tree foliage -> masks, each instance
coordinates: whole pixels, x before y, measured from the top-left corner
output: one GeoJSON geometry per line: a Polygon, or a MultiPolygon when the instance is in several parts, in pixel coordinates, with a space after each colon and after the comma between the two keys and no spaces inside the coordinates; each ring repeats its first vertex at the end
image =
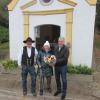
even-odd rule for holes
{"type": "Polygon", "coordinates": [[[2,26],[0,26],[0,43],[8,42],[9,40],[9,33],[7,32],[9,32],[8,28],[6,28],[2,26]]]}
{"type": "Polygon", "coordinates": [[[8,27],[8,17],[7,4],[12,0],[0,0],[0,25],[5,26],[3,27],[8,27]]]}
{"type": "Polygon", "coordinates": [[[8,32],[9,34],[8,25],[9,21],[8,20],[8,15],[7,4],[12,0],[0,0],[0,43],[8,42],[9,40],[9,35],[8,32]]]}
{"type": "Polygon", "coordinates": [[[96,12],[96,26],[99,31],[100,31],[100,0],[97,1],[96,12]]]}

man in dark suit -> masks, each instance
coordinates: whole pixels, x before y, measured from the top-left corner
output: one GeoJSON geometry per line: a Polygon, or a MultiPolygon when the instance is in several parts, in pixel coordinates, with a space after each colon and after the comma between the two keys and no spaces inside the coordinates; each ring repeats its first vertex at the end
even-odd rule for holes
{"type": "Polygon", "coordinates": [[[64,100],[66,96],[67,88],[67,73],[66,75],[67,71],[67,66],[69,55],[69,51],[67,46],[65,46],[65,42],[64,38],[59,38],[58,40],[58,44],[55,48],[54,51],[57,61],[55,65],[55,75],[57,87],[57,90],[54,95],[55,96],[60,95],[58,94],[62,93],[61,100],[64,100]],[[60,76],[62,80],[62,81],[61,83],[60,76]],[[61,85],[62,82],[62,86],[61,85]],[[60,88],[62,87],[62,89],[60,88]]]}

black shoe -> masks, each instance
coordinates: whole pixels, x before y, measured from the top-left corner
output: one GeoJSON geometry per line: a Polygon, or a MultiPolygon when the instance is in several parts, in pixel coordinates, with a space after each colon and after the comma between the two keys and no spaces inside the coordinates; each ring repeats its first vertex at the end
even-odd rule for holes
{"type": "Polygon", "coordinates": [[[40,96],[44,95],[43,94],[43,90],[40,90],[40,96]]]}
{"type": "Polygon", "coordinates": [[[51,88],[47,88],[47,90],[50,94],[52,91],[52,89],[51,88]]]}
{"type": "Polygon", "coordinates": [[[56,91],[54,94],[54,96],[56,96],[60,94],[62,92],[60,91],[56,91]]]}
{"type": "Polygon", "coordinates": [[[61,100],[64,100],[66,96],[67,95],[63,94],[62,93],[61,100]]]}
{"type": "Polygon", "coordinates": [[[31,94],[34,96],[37,96],[36,92],[35,92],[31,94]]]}
{"type": "Polygon", "coordinates": [[[26,96],[27,95],[27,91],[23,91],[23,96],[26,96]]]}

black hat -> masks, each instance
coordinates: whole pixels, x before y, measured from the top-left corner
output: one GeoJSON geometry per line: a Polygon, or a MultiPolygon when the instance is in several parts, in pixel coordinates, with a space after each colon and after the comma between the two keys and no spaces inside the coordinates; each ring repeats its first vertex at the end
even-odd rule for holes
{"type": "Polygon", "coordinates": [[[25,43],[30,42],[34,43],[35,41],[31,39],[33,38],[28,37],[27,39],[23,41],[25,43]]]}

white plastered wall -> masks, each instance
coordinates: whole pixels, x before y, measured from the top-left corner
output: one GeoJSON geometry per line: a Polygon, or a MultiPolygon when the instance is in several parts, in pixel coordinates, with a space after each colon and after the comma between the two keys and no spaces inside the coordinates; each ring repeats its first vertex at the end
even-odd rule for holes
{"type": "MultiPolygon", "coordinates": [[[[95,6],[91,6],[84,0],[75,0],[76,3],[77,1],[77,5],[78,6],[74,7],[73,19],[72,32],[72,63],[76,65],[82,64],[85,65],[91,66],[92,60],[93,47],[94,29],[95,15],[95,11],[96,7],[95,6]]],[[[21,6],[26,3],[30,1],[28,0],[20,0],[14,9],[14,10],[9,12],[9,23],[10,41],[10,58],[13,59],[17,59],[18,53],[20,49],[23,45],[23,35],[24,31],[23,26],[23,15],[21,10],[20,7],[21,6]]],[[[54,15],[40,16],[35,16],[31,15],[30,18],[30,28],[29,26],[30,35],[33,39],[35,38],[34,35],[34,27],[43,24],[55,24],[61,26],[61,35],[64,36],[65,36],[66,32],[66,19],[65,14],[54,15]]],[[[72,8],[71,6],[67,5],[57,1],[58,0],[54,0],[54,2],[52,5],[48,6],[44,6],[39,3],[41,2],[39,2],[35,5],[28,8],[26,10],[32,11],[49,10],[72,8]]]]}

